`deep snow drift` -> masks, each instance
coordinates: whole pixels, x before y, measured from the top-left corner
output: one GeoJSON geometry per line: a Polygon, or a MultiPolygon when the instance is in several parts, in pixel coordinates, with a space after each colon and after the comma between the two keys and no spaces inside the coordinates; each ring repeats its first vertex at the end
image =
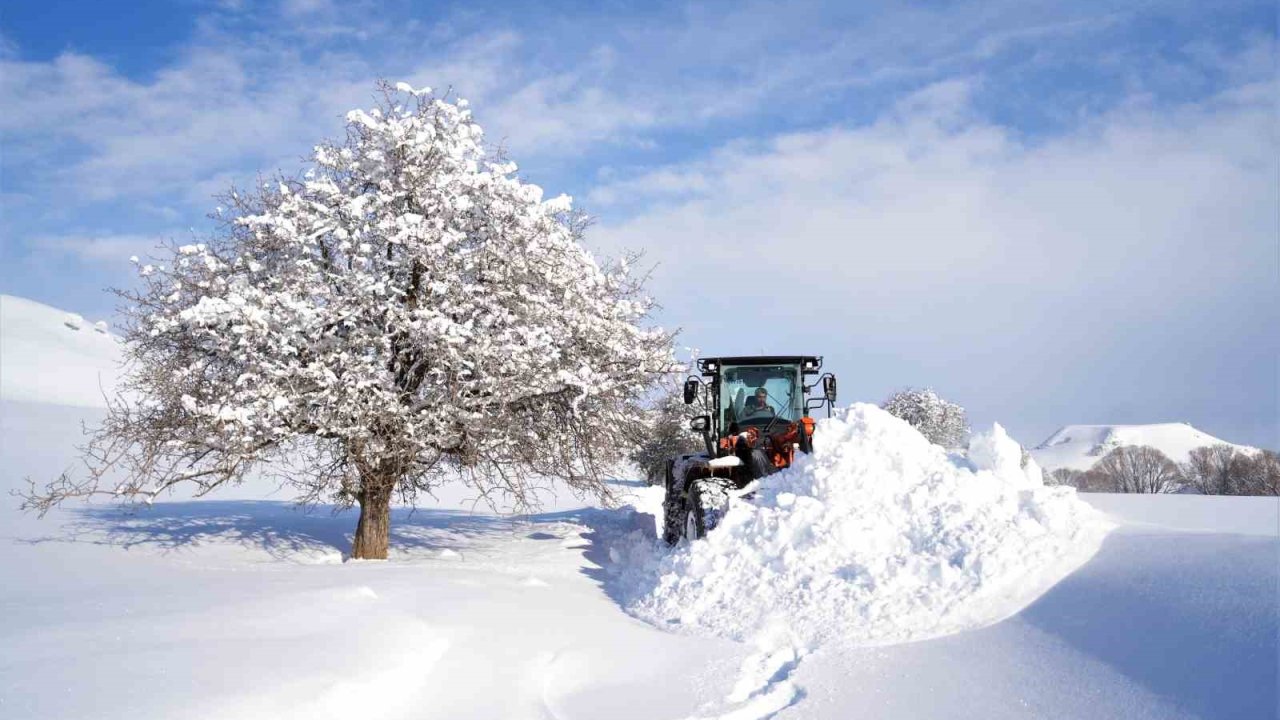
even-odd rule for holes
{"type": "Polygon", "coordinates": [[[628,611],[659,626],[744,639],[782,632],[804,646],[832,637],[869,644],[921,639],[986,625],[1013,614],[1088,559],[1097,549],[1110,525],[1069,488],[1044,486],[1034,462],[1023,468],[1021,448],[998,426],[972,440],[967,459],[949,455],[906,423],[871,405],[859,404],[817,424],[813,455],[769,478],[753,499],[736,501],[721,525],[704,540],[671,550],[636,532],[615,547],[615,583],[628,611]]]}

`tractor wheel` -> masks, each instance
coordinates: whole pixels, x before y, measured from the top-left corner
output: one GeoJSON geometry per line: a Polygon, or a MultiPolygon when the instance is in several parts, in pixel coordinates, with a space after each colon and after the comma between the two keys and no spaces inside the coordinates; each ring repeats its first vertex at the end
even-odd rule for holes
{"type": "Polygon", "coordinates": [[[663,507],[664,512],[663,533],[663,540],[670,546],[674,546],[681,538],[687,512],[685,497],[683,491],[683,482],[668,482],[663,507]]]}
{"type": "Polygon", "coordinates": [[[684,524],[684,536],[691,541],[703,538],[709,532],[719,525],[728,508],[729,500],[728,487],[721,482],[713,479],[695,481],[688,494],[689,499],[684,524]]]}

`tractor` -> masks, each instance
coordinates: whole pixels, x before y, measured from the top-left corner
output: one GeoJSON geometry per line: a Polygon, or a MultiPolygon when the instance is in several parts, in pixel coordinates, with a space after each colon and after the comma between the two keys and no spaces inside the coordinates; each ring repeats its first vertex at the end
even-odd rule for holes
{"type": "Polygon", "coordinates": [[[691,541],[700,539],[720,523],[733,497],[749,496],[766,476],[791,465],[797,452],[811,453],[814,422],[809,411],[826,406],[828,417],[836,400],[836,377],[828,373],[821,374],[822,358],[815,356],[753,356],[701,358],[696,363],[702,377],[690,376],[683,385],[683,399],[686,406],[700,403],[703,413],[690,419],[690,429],[702,435],[706,450],[669,459],[666,465],[663,540],[673,546],[683,537],[691,541]],[[809,398],[809,394],[821,381],[822,395],[809,398]],[[805,382],[819,375],[810,385],[805,382]]]}

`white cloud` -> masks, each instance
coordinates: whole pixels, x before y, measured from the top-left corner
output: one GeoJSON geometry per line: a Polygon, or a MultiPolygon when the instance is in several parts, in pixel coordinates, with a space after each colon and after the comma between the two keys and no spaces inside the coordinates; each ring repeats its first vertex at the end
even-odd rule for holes
{"type": "Polygon", "coordinates": [[[257,173],[296,169],[315,142],[341,134],[343,112],[372,103],[376,90],[374,83],[385,72],[393,78],[429,78],[432,85],[452,85],[483,93],[492,88],[515,40],[507,33],[470,38],[446,58],[378,67],[357,57],[329,52],[312,59],[287,44],[243,40],[212,29],[212,35],[188,49],[179,61],[143,81],[129,78],[94,58],[67,51],[48,63],[0,59],[0,105],[17,110],[0,114],[0,131],[5,137],[8,164],[30,169],[28,180],[74,200],[99,201],[125,197],[141,199],[231,176],[249,180],[257,173]]]}
{"type": "Polygon", "coordinates": [[[605,141],[614,142],[634,141],[635,133],[660,123],[654,110],[642,103],[631,102],[603,89],[576,72],[535,79],[500,98],[493,98],[493,104],[483,105],[481,111],[501,133],[504,144],[526,153],[541,155],[549,152],[571,150],[605,141]]]}
{"type": "Polygon", "coordinates": [[[766,142],[730,145],[708,158],[618,179],[591,194],[641,208],[627,220],[605,220],[594,236],[603,248],[646,247],[667,321],[686,328],[685,340],[713,352],[824,352],[843,361],[860,376],[844,386],[856,397],[873,399],[898,385],[934,383],[976,404],[980,416],[1020,420],[1047,434],[1035,419],[1053,411],[1053,422],[1114,420],[1074,415],[1113,401],[1182,419],[1215,402],[1274,418],[1275,366],[1204,348],[1280,348],[1269,330],[1277,320],[1277,174],[1272,85],[1270,81],[1236,87],[1213,98],[1175,108],[1126,107],[1088,122],[1076,133],[1033,144],[969,112],[963,85],[949,84],[911,96],[874,124],[778,136],[766,142]]]}
{"type": "Polygon", "coordinates": [[[0,59],[8,58],[17,56],[19,52],[19,45],[2,31],[0,31],[0,59]]]}
{"type": "Polygon", "coordinates": [[[334,5],[332,0],[283,0],[281,7],[282,13],[287,17],[297,17],[329,12],[334,11],[334,5]]]}
{"type": "Polygon", "coordinates": [[[39,237],[30,242],[33,247],[53,253],[71,255],[84,262],[111,264],[125,266],[131,256],[146,257],[155,255],[158,248],[164,245],[168,239],[182,234],[170,232],[165,234],[97,234],[89,233],[39,237]]]}
{"type": "Polygon", "coordinates": [[[1073,12],[1022,12],[1015,3],[1003,12],[944,12],[917,8],[848,18],[857,33],[825,18],[833,12],[819,2],[780,7],[755,2],[713,12],[697,8],[622,25],[607,16],[586,15],[572,23],[572,41],[553,45],[533,27],[517,35],[495,22],[472,22],[459,32],[446,13],[437,25],[400,21],[364,2],[336,5],[328,0],[283,0],[277,11],[222,5],[222,12],[199,18],[197,36],[172,62],[143,79],[128,77],[98,59],[69,51],[46,63],[0,57],[0,106],[17,109],[0,116],[11,168],[28,165],[34,180],[95,200],[145,197],[231,173],[244,177],[277,169],[269,163],[285,157],[291,167],[319,139],[338,134],[344,111],[371,103],[375,79],[401,80],[454,90],[472,100],[493,142],[503,142],[517,159],[573,155],[598,146],[647,147],[649,133],[668,128],[709,127],[726,120],[808,107],[837,88],[937,73],[942,66],[981,56],[1026,37],[1075,32],[1079,22],[1073,12]]]}
{"type": "Polygon", "coordinates": [[[44,185],[73,190],[75,198],[97,201],[128,197],[141,199],[187,187],[183,195],[202,208],[214,180],[225,190],[228,178],[251,179],[255,173],[296,169],[315,142],[341,134],[341,118],[347,109],[371,105],[379,77],[447,89],[474,102],[493,142],[501,143],[525,158],[601,142],[613,142],[655,122],[655,117],[601,88],[589,66],[570,73],[535,75],[520,70],[514,58],[521,40],[509,32],[462,39],[441,57],[379,66],[345,55],[324,56],[316,63],[279,46],[259,47],[235,41],[197,45],[181,61],[146,81],[132,80],[92,57],[66,52],[51,62],[4,61],[0,71],[0,105],[21,110],[2,114],[0,129],[9,139],[11,163],[26,163],[44,185]]]}
{"type": "Polygon", "coordinates": [[[6,162],[6,237],[45,236],[22,261],[50,269],[67,257],[98,265],[149,237],[75,233],[84,227],[165,227],[199,221],[213,194],[278,169],[293,171],[317,140],[339,134],[345,110],[371,103],[376,78],[447,88],[471,100],[491,142],[502,142],[525,167],[563,163],[599,167],[600,185],[585,195],[605,219],[593,237],[604,247],[641,247],[662,264],[654,280],[668,318],[688,327],[687,343],[747,350],[811,348],[880,363],[877,378],[993,384],[982,397],[1014,396],[1052,372],[1068,387],[1105,376],[1108,397],[1151,395],[1154,381],[1131,377],[1157,350],[1231,375],[1222,357],[1241,358],[1274,292],[1275,186],[1273,33],[1243,45],[1219,33],[1179,49],[1173,60],[1152,51],[1141,23],[1155,16],[1189,28],[1228,9],[1188,4],[1114,14],[1112,4],[1015,2],[871,7],[834,2],[740,3],[728,9],[686,5],[619,19],[617,7],[565,17],[541,13],[511,32],[506,20],[468,9],[408,20],[373,4],[290,0],[260,6],[223,0],[169,64],[132,76],[98,58],[68,51],[48,62],[21,60],[20,49],[0,35],[0,119],[6,162]],[[1044,134],[979,113],[975,104],[1000,80],[1007,102],[1053,126],[1044,134]],[[1084,81],[1115,87],[1074,92],[1051,84],[1085,66],[1084,81]],[[1222,350],[1214,354],[1175,341],[1206,327],[1222,350]]]}

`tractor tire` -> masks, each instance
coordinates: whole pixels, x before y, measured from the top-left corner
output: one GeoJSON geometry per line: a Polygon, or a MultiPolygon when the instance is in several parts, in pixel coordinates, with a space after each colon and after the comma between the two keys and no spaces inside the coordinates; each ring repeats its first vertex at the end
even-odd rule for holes
{"type": "Polygon", "coordinates": [[[682,536],[687,510],[682,478],[680,482],[672,481],[667,484],[663,507],[664,512],[663,533],[663,540],[669,547],[677,544],[682,536]]]}
{"type": "Polygon", "coordinates": [[[709,532],[719,525],[728,508],[729,502],[728,486],[720,480],[712,479],[696,480],[688,492],[688,505],[684,520],[683,535],[691,541],[703,538],[709,532]]]}

